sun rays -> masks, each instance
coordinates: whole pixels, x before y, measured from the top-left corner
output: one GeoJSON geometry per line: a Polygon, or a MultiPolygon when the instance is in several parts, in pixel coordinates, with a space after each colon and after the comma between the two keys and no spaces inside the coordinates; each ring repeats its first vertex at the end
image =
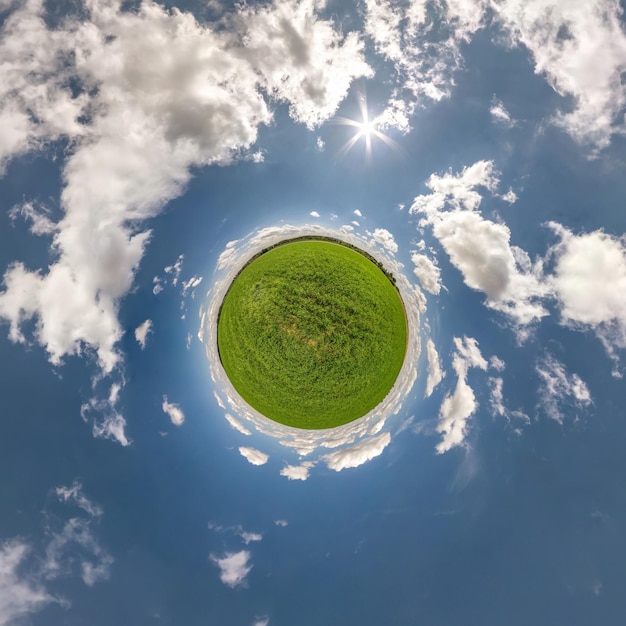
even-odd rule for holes
{"type": "Polygon", "coordinates": [[[356,129],[356,133],[341,147],[338,153],[338,157],[342,158],[362,139],[364,139],[366,157],[369,161],[372,156],[372,150],[373,138],[379,139],[395,152],[402,155],[402,150],[396,142],[379,130],[381,127],[380,116],[370,120],[367,104],[367,100],[364,95],[360,95],[358,99],[361,116],[361,121],[357,120],[338,116],[333,119],[331,123],[352,127],[356,129]]]}

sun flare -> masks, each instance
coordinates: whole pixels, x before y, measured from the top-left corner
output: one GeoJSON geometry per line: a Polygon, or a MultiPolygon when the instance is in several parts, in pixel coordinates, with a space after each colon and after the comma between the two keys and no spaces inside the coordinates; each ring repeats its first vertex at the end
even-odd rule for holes
{"type": "Polygon", "coordinates": [[[380,130],[381,125],[378,117],[370,120],[366,99],[364,95],[359,98],[359,105],[361,113],[361,121],[343,117],[336,117],[333,122],[340,125],[350,126],[355,127],[357,131],[341,148],[339,152],[339,157],[345,156],[362,137],[365,141],[365,150],[367,158],[370,159],[372,154],[372,137],[380,140],[393,150],[400,154],[401,150],[398,144],[380,130]]]}

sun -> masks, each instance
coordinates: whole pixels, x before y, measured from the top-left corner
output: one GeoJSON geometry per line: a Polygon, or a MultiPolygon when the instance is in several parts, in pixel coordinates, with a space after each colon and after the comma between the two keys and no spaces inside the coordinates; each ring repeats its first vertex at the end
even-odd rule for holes
{"type": "Polygon", "coordinates": [[[354,127],[357,131],[342,147],[339,152],[340,158],[346,155],[359,140],[364,139],[366,156],[370,160],[372,153],[372,149],[373,137],[382,141],[389,147],[398,152],[401,151],[397,143],[380,131],[381,123],[379,118],[370,119],[366,97],[362,95],[359,98],[359,106],[361,114],[361,121],[343,117],[338,117],[334,118],[333,123],[354,127]]]}

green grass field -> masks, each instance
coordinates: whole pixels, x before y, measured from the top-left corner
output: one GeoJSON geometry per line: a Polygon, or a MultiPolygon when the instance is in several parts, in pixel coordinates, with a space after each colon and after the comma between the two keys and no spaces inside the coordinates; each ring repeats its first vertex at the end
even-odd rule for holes
{"type": "Polygon", "coordinates": [[[336,427],[361,417],[383,400],[392,387],[400,371],[406,350],[407,328],[403,305],[397,290],[383,271],[365,256],[344,245],[319,240],[286,243],[273,248],[246,265],[233,282],[224,299],[218,319],[218,345],[221,362],[232,384],[243,398],[260,413],[277,422],[298,428],[317,429],[336,427]]]}

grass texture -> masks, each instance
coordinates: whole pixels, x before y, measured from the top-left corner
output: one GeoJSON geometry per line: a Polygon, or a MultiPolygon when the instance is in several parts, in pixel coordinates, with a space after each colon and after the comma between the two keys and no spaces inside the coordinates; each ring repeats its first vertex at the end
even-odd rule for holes
{"type": "Polygon", "coordinates": [[[368,258],[350,247],[327,241],[293,241],[279,245],[253,259],[235,278],[224,299],[218,318],[218,346],[221,362],[233,386],[248,403],[267,418],[289,426],[306,429],[332,428],[349,422],[364,415],[381,402],[393,386],[401,368],[406,350],[407,328],[403,304],[395,287],[384,272],[368,258]]]}

